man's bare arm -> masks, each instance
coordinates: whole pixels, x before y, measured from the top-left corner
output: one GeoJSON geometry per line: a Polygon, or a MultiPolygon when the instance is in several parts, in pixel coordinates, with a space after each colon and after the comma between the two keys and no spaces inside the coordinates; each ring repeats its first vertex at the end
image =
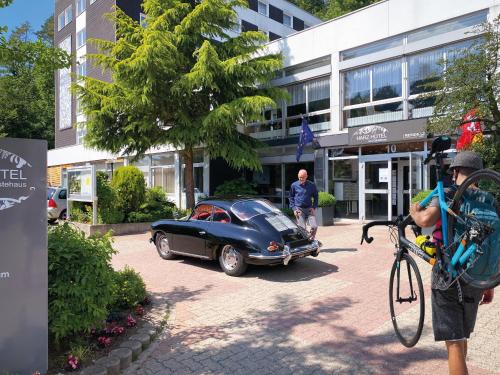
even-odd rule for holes
{"type": "Polygon", "coordinates": [[[424,228],[427,227],[431,227],[436,224],[440,217],[440,211],[438,207],[433,206],[425,208],[421,208],[418,203],[411,205],[410,210],[410,214],[417,225],[424,228]]]}

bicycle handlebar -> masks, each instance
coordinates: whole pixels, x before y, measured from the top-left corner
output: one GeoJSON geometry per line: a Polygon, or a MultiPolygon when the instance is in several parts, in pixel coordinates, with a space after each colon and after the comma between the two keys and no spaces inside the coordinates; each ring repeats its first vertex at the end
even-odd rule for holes
{"type": "Polygon", "coordinates": [[[397,220],[392,220],[394,221],[373,221],[364,225],[363,227],[363,231],[361,241],[362,245],[364,240],[365,241],[369,244],[373,241],[373,237],[368,237],[368,231],[371,227],[380,225],[383,226],[395,225],[397,224],[397,220]]]}

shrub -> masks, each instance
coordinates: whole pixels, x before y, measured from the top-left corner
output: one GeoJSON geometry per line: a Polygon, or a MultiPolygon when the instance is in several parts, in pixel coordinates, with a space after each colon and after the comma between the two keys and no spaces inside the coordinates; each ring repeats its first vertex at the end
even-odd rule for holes
{"type": "Polygon", "coordinates": [[[146,291],[145,284],[140,274],[127,266],[125,266],[124,270],[116,272],[114,276],[115,300],[112,306],[112,309],[119,309],[132,308],[140,302],[142,302],[146,297],[146,291]]]}
{"type": "Polygon", "coordinates": [[[215,196],[228,196],[249,195],[255,195],[258,193],[255,189],[255,184],[247,182],[243,177],[237,179],[225,182],[217,187],[214,193],[215,196]]]}
{"type": "Polygon", "coordinates": [[[293,210],[289,207],[283,207],[285,208],[281,208],[281,211],[286,215],[290,217],[294,217],[295,216],[293,210]]]}
{"type": "Polygon", "coordinates": [[[318,207],[329,207],[334,206],[336,202],[336,198],[331,194],[326,192],[321,192],[321,190],[318,194],[318,207]]]}
{"type": "Polygon", "coordinates": [[[431,190],[421,190],[423,191],[419,191],[416,195],[412,197],[411,202],[412,203],[418,203],[422,201],[426,196],[432,192],[431,190]]]}
{"type": "Polygon", "coordinates": [[[86,223],[92,223],[92,204],[87,202],[72,201],[70,211],[70,220],[75,222],[86,223]]]}
{"type": "Polygon", "coordinates": [[[96,174],[98,205],[98,219],[100,223],[111,224],[124,222],[124,213],[116,203],[118,199],[116,191],[110,184],[108,175],[102,171],[98,171],[96,174]]]}
{"type": "Polygon", "coordinates": [[[165,192],[159,187],[152,187],[154,188],[147,189],[145,201],[140,207],[138,211],[131,212],[128,217],[128,222],[141,222],[156,221],[156,220],[173,218],[173,213],[175,208],[175,204],[167,199],[165,192]]]}
{"type": "Polygon", "coordinates": [[[113,179],[111,182],[111,186],[116,192],[116,200],[118,208],[122,211],[126,219],[130,213],[134,211],[138,211],[145,198],[146,186],[143,174],[137,167],[131,166],[119,167],[114,174],[113,179]]]}
{"type": "Polygon", "coordinates": [[[86,330],[106,318],[107,314],[106,306],[113,301],[113,276],[114,272],[110,265],[111,257],[115,252],[111,245],[110,235],[86,237],[84,233],[71,227],[67,222],[62,225],[50,228],[48,238],[48,276],[49,332],[56,342],[80,332],[86,330]]]}

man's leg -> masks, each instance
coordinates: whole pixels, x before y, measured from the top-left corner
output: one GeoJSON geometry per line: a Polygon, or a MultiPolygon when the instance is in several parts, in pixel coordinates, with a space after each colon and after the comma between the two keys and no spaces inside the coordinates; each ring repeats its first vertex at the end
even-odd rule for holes
{"type": "Polygon", "coordinates": [[[310,237],[313,241],[315,238],[315,237],[317,230],[318,227],[315,215],[310,213],[309,212],[308,219],[308,220],[310,228],[310,237]]]}
{"type": "Polygon", "coordinates": [[[465,357],[466,353],[466,340],[446,341],[446,345],[448,353],[449,375],[468,375],[465,357]]]}
{"type": "Polygon", "coordinates": [[[300,214],[296,215],[297,223],[297,225],[305,230],[306,228],[306,220],[307,220],[305,212],[301,209],[299,209],[300,214]]]}

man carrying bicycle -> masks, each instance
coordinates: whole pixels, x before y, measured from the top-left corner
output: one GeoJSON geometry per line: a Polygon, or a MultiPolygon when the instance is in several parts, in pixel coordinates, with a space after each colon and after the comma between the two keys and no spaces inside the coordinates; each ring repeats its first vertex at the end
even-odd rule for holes
{"type": "MultiPolygon", "coordinates": [[[[457,287],[451,287],[445,290],[441,290],[436,286],[439,282],[437,272],[432,273],[432,312],[434,336],[436,341],[445,341],[448,353],[449,374],[467,374],[466,358],[467,350],[467,340],[474,328],[479,304],[486,304],[491,302],[494,294],[492,288],[484,291],[470,286],[462,282],[457,283],[457,287]]],[[[458,186],[463,183],[468,176],[477,170],[483,169],[482,159],[478,154],[468,151],[464,151],[457,154],[450,167],[453,172],[454,184],[446,192],[447,197],[451,198],[456,191],[458,186]]],[[[410,207],[410,214],[417,225],[421,227],[431,227],[439,223],[440,217],[439,201],[435,197],[426,209],[417,203],[410,207]]],[[[495,206],[493,210],[498,210],[495,206]]],[[[442,236],[447,235],[443,232],[442,236]]]]}

